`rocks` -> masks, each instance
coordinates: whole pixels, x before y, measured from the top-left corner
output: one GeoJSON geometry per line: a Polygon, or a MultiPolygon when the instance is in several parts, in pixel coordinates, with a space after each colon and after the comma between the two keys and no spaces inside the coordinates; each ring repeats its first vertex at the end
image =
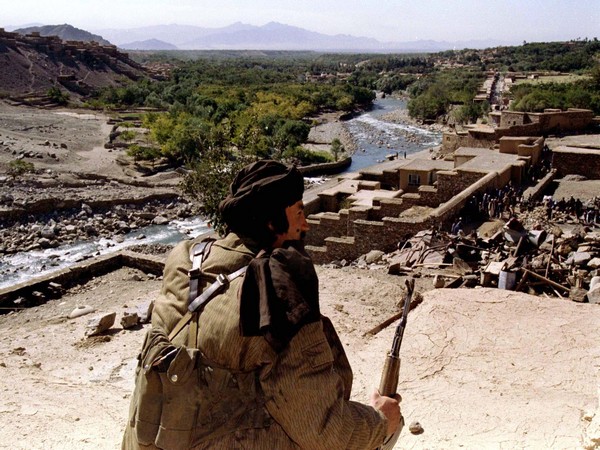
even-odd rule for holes
{"type": "Polygon", "coordinates": [[[116,316],[116,312],[108,313],[90,319],[86,327],[85,335],[88,337],[96,336],[110,329],[115,322],[116,316]]]}
{"type": "Polygon", "coordinates": [[[95,312],[94,308],[88,305],[80,305],[82,306],[77,306],[67,317],[70,319],[72,319],[95,312]]]}
{"type": "Polygon", "coordinates": [[[573,301],[581,303],[585,302],[587,291],[584,289],[578,287],[574,287],[570,289],[569,294],[569,298],[573,301]]]}
{"type": "Polygon", "coordinates": [[[590,284],[590,288],[586,295],[586,297],[589,303],[600,304],[600,276],[596,276],[591,279],[590,284]]]}
{"type": "Polygon", "coordinates": [[[136,311],[126,311],[122,317],[120,321],[121,326],[125,329],[132,328],[136,326],[137,326],[140,321],[140,319],[136,311]]]}
{"type": "MultiPolygon", "coordinates": [[[[156,199],[137,204],[118,204],[111,206],[110,202],[102,202],[95,204],[89,200],[81,202],[70,198],[67,190],[59,197],[31,201],[38,193],[36,189],[25,183],[15,189],[15,186],[0,186],[0,204],[7,205],[14,210],[27,211],[31,208],[31,214],[19,220],[10,220],[13,214],[0,216],[0,255],[41,248],[53,248],[68,243],[99,238],[114,239],[122,242],[126,233],[155,223],[166,224],[183,215],[189,217],[198,214],[197,206],[179,198],[175,202],[171,196],[164,200],[156,199]],[[56,205],[52,211],[42,214],[35,214],[35,210],[45,205],[56,205]],[[1,192],[5,188],[11,192],[1,192]]],[[[88,189],[86,195],[92,195],[104,186],[111,191],[120,189],[109,183],[100,183],[88,189]]]]}
{"type": "Polygon", "coordinates": [[[153,220],[152,218],[152,223],[156,225],[164,225],[169,223],[170,221],[170,220],[163,216],[159,215],[160,216],[156,216],[153,220]]]}
{"type": "Polygon", "coordinates": [[[581,252],[577,251],[572,254],[565,262],[565,264],[569,265],[573,264],[577,266],[585,266],[587,262],[591,260],[592,259],[592,255],[588,252],[581,252]]]}
{"type": "Polygon", "coordinates": [[[443,276],[437,274],[435,275],[434,276],[433,285],[435,289],[443,288],[445,285],[445,280],[443,277],[443,276]]]}
{"type": "Polygon", "coordinates": [[[421,434],[425,431],[424,430],[422,426],[419,422],[415,421],[409,425],[409,430],[412,434],[417,435],[421,434]]]}
{"type": "Polygon", "coordinates": [[[377,250],[373,250],[366,254],[365,258],[365,262],[368,264],[372,264],[380,261],[385,252],[377,250]]]}

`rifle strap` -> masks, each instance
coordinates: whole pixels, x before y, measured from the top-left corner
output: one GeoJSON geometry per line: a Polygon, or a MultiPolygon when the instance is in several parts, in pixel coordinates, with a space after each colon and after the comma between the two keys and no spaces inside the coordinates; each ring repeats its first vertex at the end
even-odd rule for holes
{"type": "Polygon", "coordinates": [[[188,272],[190,280],[190,293],[189,297],[190,303],[186,312],[174,328],[169,335],[169,340],[173,340],[187,324],[191,322],[188,338],[188,346],[192,348],[197,348],[196,338],[197,336],[198,320],[199,311],[215,296],[229,286],[230,282],[246,273],[247,265],[228,275],[219,274],[213,283],[198,296],[198,289],[202,263],[208,254],[212,245],[213,240],[199,242],[193,246],[190,252],[190,257],[192,260],[192,267],[188,272]]]}

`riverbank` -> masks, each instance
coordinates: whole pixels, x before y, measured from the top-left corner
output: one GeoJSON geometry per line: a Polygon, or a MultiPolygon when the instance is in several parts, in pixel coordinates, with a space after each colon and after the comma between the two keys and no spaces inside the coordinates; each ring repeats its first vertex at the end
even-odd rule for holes
{"type": "Polygon", "coordinates": [[[356,152],[358,148],[355,140],[345,125],[346,121],[341,118],[344,114],[340,113],[324,113],[314,120],[316,124],[310,130],[307,142],[304,147],[310,150],[331,153],[331,144],[335,138],[339,139],[345,152],[348,156],[352,156],[356,152]]]}
{"type": "Polygon", "coordinates": [[[343,146],[345,153],[349,156],[353,156],[360,152],[368,151],[367,147],[387,149],[401,153],[408,152],[409,154],[422,151],[426,147],[435,147],[437,143],[432,142],[432,135],[439,135],[448,130],[448,126],[437,124],[423,124],[409,116],[408,111],[405,106],[406,99],[402,97],[388,97],[387,101],[378,97],[379,104],[391,101],[398,101],[397,107],[383,113],[378,110],[378,105],[374,104],[374,108],[355,115],[350,118],[343,119],[344,113],[328,113],[320,115],[315,121],[316,125],[311,128],[307,143],[304,147],[311,150],[331,153],[331,144],[334,139],[339,139],[343,146]],[[381,123],[388,123],[387,129],[381,128],[381,123]]]}

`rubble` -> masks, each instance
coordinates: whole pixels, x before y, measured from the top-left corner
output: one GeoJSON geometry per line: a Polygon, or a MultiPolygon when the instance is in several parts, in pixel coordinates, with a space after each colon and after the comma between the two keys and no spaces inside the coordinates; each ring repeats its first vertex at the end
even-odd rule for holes
{"type": "MultiPolygon", "coordinates": [[[[512,216],[491,219],[482,223],[472,223],[453,233],[432,229],[421,231],[399,243],[397,251],[384,255],[376,262],[364,255],[350,264],[359,267],[375,270],[385,264],[389,274],[417,277],[431,277],[431,288],[488,287],[526,292],[531,294],[586,303],[600,303],[600,234],[597,214],[593,216],[594,221],[587,220],[590,216],[577,209],[553,210],[549,219],[547,197],[541,204],[516,207],[512,216]]],[[[599,199],[595,199],[586,206],[588,210],[598,210],[599,199]]]]}

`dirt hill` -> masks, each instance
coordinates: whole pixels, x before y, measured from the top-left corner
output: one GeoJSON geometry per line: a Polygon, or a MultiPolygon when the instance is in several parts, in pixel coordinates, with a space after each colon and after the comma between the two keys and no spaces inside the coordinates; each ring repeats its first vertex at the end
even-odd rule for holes
{"type": "Polygon", "coordinates": [[[71,97],[77,98],[87,95],[95,89],[103,86],[118,85],[124,82],[149,76],[142,67],[129,58],[127,54],[119,51],[113,45],[102,45],[95,42],[71,41],[62,41],[58,36],[42,36],[38,33],[24,36],[17,33],[11,33],[0,30],[0,96],[19,97],[46,94],[50,88],[57,87],[64,91],[68,91],[71,97]]]}
{"type": "Polygon", "coordinates": [[[54,25],[36,26],[17,29],[13,31],[22,35],[30,34],[33,32],[38,32],[42,36],[57,36],[65,41],[80,41],[89,42],[94,41],[102,45],[111,45],[111,43],[100,36],[72,26],[68,24],[62,24],[60,25],[54,25]]]}

